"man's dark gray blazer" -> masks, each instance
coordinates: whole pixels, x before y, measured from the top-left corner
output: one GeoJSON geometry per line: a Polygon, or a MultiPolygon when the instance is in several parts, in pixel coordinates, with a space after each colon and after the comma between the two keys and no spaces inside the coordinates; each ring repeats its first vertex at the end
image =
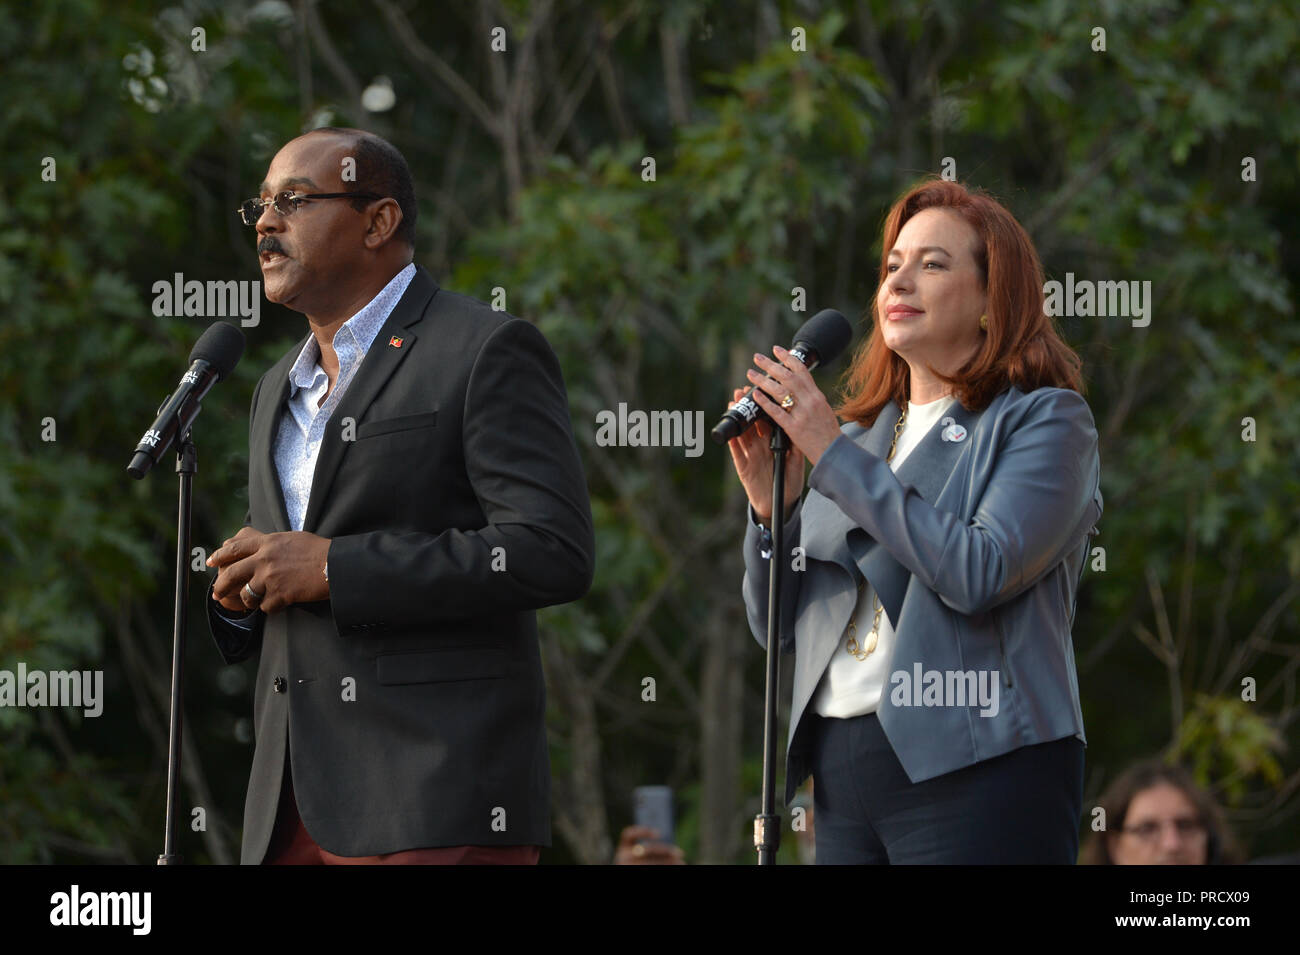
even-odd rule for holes
{"type": "MultiPolygon", "coordinates": [[[[261,650],[254,702],[256,745],[246,801],[241,862],[261,863],[272,836],[288,742],[294,790],[303,824],[319,846],[340,856],[360,856],[451,845],[550,845],[550,776],[544,720],[545,694],[534,610],[578,599],[590,588],[594,563],[593,529],[585,480],[574,440],[560,367],[544,337],[533,325],[438,287],[426,271],[420,269],[376,338],[328,422],[317,461],[303,530],[329,538],[329,599],[256,616],[251,632],[230,624],[207,599],[209,623],[224,660],[234,664],[261,650]]],[[[248,523],[263,532],[290,530],[272,448],[288,398],[288,375],[305,337],[258,380],[250,414],[248,523]]]]}

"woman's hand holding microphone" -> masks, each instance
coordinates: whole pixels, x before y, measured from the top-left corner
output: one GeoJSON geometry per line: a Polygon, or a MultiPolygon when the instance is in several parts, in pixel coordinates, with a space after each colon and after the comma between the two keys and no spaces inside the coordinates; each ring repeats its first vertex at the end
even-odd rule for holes
{"type": "MultiPolygon", "coordinates": [[[[755,424],[728,443],[736,470],[759,522],[768,527],[772,526],[773,457],[769,447],[772,425],[760,418],[755,424]]],[[[794,446],[787,454],[785,464],[784,514],[787,520],[802,492],[804,477],[804,455],[794,446]]],[[[743,397],[745,389],[735,389],[733,403],[743,397]]]]}
{"type": "MultiPolygon", "coordinates": [[[[788,519],[803,490],[805,457],[814,464],[841,432],[838,419],[806,367],[783,348],[777,347],[773,350],[779,362],[756,353],[755,362],[759,370],[749,370],[748,376],[755,386],[752,396],[773,421],[783,427],[794,445],[786,459],[784,518],[788,519]]],[[[771,527],[773,462],[769,444],[772,424],[762,419],[728,443],[737,473],[760,522],[771,527]]],[[[733,403],[743,397],[744,389],[737,389],[733,395],[733,403]]]]}

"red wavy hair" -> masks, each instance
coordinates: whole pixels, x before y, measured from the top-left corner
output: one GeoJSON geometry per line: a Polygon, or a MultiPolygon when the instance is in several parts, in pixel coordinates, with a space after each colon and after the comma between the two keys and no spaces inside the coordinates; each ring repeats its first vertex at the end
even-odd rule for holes
{"type": "MultiPolygon", "coordinates": [[[[933,176],[918,183],[897,200],[885,218],[879,284],[887,280],[888,255],[905,223],[921,210],[938,207],[951,210],[972,226],[979,238],[976,259],[987,294],[987,331],[980,349],[950,377],[931,369],[967,410],[981,410],[1012,384],[1025,393],[1043,386],[1066,388],[1084,394],[1080,357],[1061,337],[1051,317],[1044,313],[1044,272],[1034,245],[1022,226],[1002,204],[981,190],[933,176]]],[[[871,332],[856,353],[842,383],[843,399],[835,412],[868,428],[891,398],[902,408],[909,395],[909,367],[905,360],[887,347],[879,331],[878,297],[873,295],[871,332]]]]}

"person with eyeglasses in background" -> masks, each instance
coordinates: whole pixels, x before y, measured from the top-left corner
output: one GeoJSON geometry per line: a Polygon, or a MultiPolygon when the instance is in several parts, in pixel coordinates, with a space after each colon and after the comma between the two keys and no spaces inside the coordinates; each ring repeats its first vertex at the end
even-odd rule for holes
{"type": "Polygon", "coordinates": [[[309,329],[258,382],[251,402],[246,525],[207,561],[218,570],[208,601],[209,624],[222,656],[230,665],[261,653],[254,697],[255,749],[245,805],[241,860],[245,864],[534,864],[551,837],[550,784],[543,678],[535,610],[583,597],[594,574],[594,535],[586,483],[574,438],[560,364],[535,325],[443,288],[414,261],[416,205],[410,168],[392,143],[362,130],[322,128],[292,140],[273,157],[259,194],[237,209],[244,224],[255,228],[266,297],[305,315],[309,329]]]}
{"type": "Polygon", "coordinates": [[[1186,769],[1156,760],[1146,760],[1133,765],[1113,781],[1098,802],[1105,812],[1105,830],[1093,832],[1083,851],[1082,863],[1098,865],[1211,865],[1242,863],[1243,854],[1212,798],[1197,785],[1186,769]]]}

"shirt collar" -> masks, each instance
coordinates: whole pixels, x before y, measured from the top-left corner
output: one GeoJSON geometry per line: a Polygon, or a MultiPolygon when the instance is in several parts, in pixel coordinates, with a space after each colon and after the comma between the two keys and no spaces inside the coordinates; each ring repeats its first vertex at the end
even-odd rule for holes
{"type": "MultiPolygon", "coordinates": [[[[354,351],[358,359],[365,355],[376,336],[391,314],[415,275],[415,266],[412,262],[396,274],[376,296],[337,330],[333,339],[335,350],[341,355],[354,351]]],[[[314,334],[310,334],[289,373],[290,398],[301,388],[310,388],[324,372],[319,366],[320,349],[314,334]]]]}

